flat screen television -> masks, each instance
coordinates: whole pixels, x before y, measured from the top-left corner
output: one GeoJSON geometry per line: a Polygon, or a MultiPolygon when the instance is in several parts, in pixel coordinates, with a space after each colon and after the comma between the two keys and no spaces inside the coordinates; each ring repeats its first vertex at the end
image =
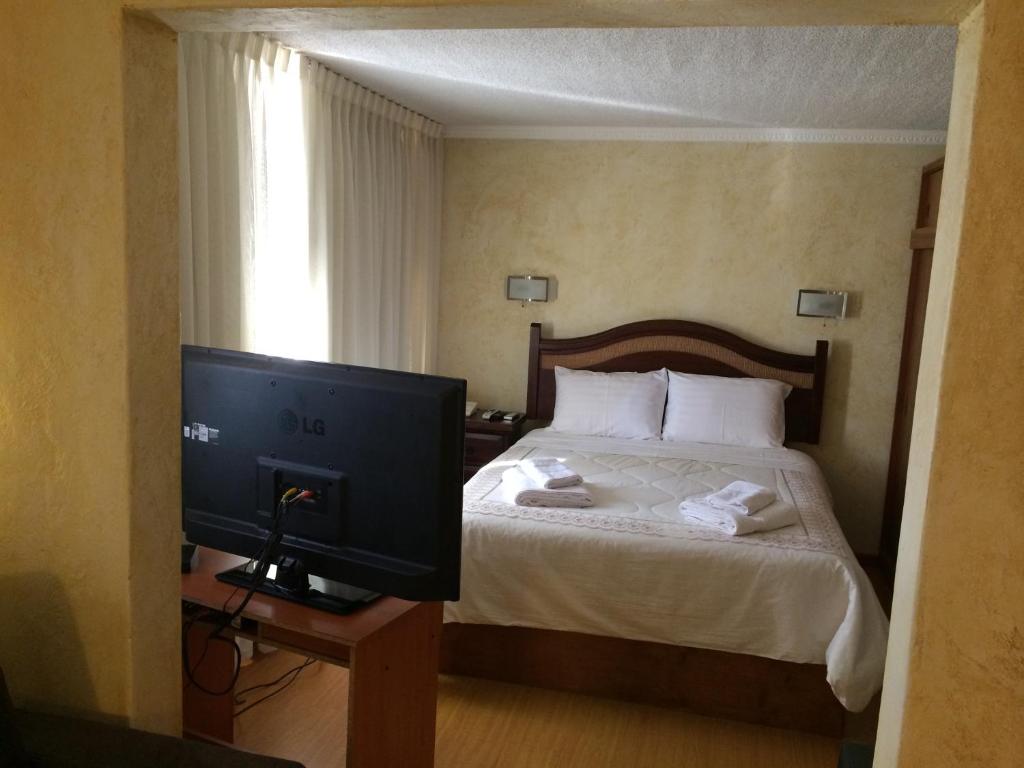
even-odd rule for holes
{"type": "MultiPolygon", "coordinates": [[[[273,554],[277,567],[260,590],[344,614],[377,593],[415,600],[458,600],[460,573],[465,380],[318,362],[304,362],[253,354],[190,346],[182,346],[182,525],[188,541],[249,558],[257,557],[265,545],[282,497],[293,487],[309,492],[281,518],[279,542],[273,554]]],[[[251,570],[238,569],[218,576],[246,587],[252,580],[251,570]]]]}

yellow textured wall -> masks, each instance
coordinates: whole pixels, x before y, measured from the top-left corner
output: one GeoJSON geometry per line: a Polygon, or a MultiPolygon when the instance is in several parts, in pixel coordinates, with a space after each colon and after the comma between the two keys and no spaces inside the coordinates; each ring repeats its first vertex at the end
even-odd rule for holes
{"type": "Polygon", "coordinates": [[[982,30],[980,11],[961,25],[958,36],[957,58],[936,245],[934,252],[915,406],[915,417],[902,524],[880,718],[883,725],[876,746],[876,763],[879,768],[896,765],[908,679],[908,664],[913,651],[913,633],[926,499],[928,494],[941,383],[941,363],[945,347],[962,221],[977,74],[977,63],[982,30]]]}
{"type": "Polygon", "coordinates": [[[759,342],[793,352],[811,354],[817,337],[832,341],[822,443],[806,449],[821,462],[835,494],[837,513],[856,551],[876,551],[885,484],[910,258],[908,243],[916,212],[921,166],[942,155],[942,148],[850,145],[450,140],[446,152],[439,368],[442,373],[468,378],[470,399],[505,409],[524,409],[529,323],[541,320],[547,334],[573,337],[635,320],[669,317],[709,322],[759,342]],[[795,317],[798,288],[844,289],[852,292],[852,316],[839,322],[795,317]],[[504,299],[504,276],[533,273],[557,279],[556,300],[526,307],[504,299]]]}
{"type": "Polygon", "coordinates": [[[0,32],[0,135],[4,180],[0,187],[0,357],[0,491],[2,515],[0,554],[0,657],[17,702],[125,716],[128,712],[129,565],[126,343],[123,172],[119,14],[112,4],[80,3],[72,14],[62,2],[5,3],[0,32]]]}
{"type": "Polygon", "coordinates": [[[512,4],[503,0],[371,0],[359,3],[343,3],[338,0],[308,0],[301,4],[315,10],[281,9],[279,0],[176,0],[135,0],[134,7],[173,8],[162,15],[178,29],[267,31],[282,28],[370,28],[374,29],[423,28],[623,27],[780,25],[955,24],[973,4],[975,0],[770,0],[705,0],[701,2],[659,2],[655,0],[583,0],[575,3],[562,0],[534,0],[512,4]]]}
{"type": "MultiPolygon", "coordinates": [[[[905,701],[883,705],[883,727],[892,718],[899,733],[883,732],[879,765],[1008,768],[1024,765],[1024,530],[1021,524],[1024,489],[1022,426],[1024,422],[1024,320],[1024,222],[1020,193],[1024,170],[1024,49],[1024,5],[1017,0],[986,0],[982,10],[963,26],[957,80],[966,82],[954,101],[950,153],[967,173],[966,185],[946,175],[936,248],[943,269],[936,281],[950,294],[946,333],[929,334],[920,376],[939,383],[927,413],[916,415],[907,501],[912,533],[901,544],[896,606],[913,614],[908,644],[890,644],[889,678],[905,668],[905,701]],[[945,209],[948,190],[952,201],[963,200],[962,214],[945,209]]],[[[928,325],[941,324],[929,314],[928,325]]]]}
{"type": "Polygon", "coordinates": [[[0,163],[0,473],[0,660],[17,703],[32,708],[86,713],[167,732],[179,725],[176,553],[179,509],[177,471],[177,301],[174,37],[151,23],[126,20],[116,2],[33,2],[3,3],[0,32],[0,163]],[[124,114],[125,93],[136,106],[124,114]]]}
{"type": "MultiPolygon", "coordinates": [[[[177,656],[177,622],[158,622],[130,602],[144,583],[160,584],[176,551],[161,525],[147,526],[141,497],[128,502],[131,489],[156,488],[168,488],[178,430],[141,439],[149,425],[163,423],[155,409],[176,417],[177,398],[165,382],[141,398],[177,330],[172,301],[160,301],[143,271],[155,267],[132,249],[166,224],[125,203],[132,184],[124,169],[132,133],[125,125],[123,58],[128,45],[119,0],[1,0],[0,10],[0,307],[0,658],[20,704],[107,714],[171,731],[176,696],[165,678],[151,695],[163,699],[142,707],[131,679],[146,658],[131,649],[177,656]],[[154,358],[144,353],[146,339],[152,339],[154,358]]],[[[922,375],[941,376],[927,508],[909,510],[921,517],[919,590],[902,607],[914,612],[913,647],[891,663],[910,666],[903,729],[890,739],[891,720],[882,719],[880,738],[903,745],[901,765],[1014,766],[1021,764],[1021,560],[1019,424],[1024,420],[1020,395],[1022,221],[1019,211],[1022,148],[1021,5],[1018,0],[989,0],[982,34],[978,106],[966,119],[974,128],[962,237],[942,362],[922,375]]],[[[672,4],[611,0],[597,4],[480,4],[469,14],[481,24],[542,24],[548,20],[640,26],[652,23],[805,23],[954,21],[975,3],[971,0],[778,0],[721,0],[672,4]]],[[[436,26],[453,17],[425,10],[393,11],[411,26],[436,26]]],[[[160,158],[151,159],[156,200],[168,193],[160,158]]],[[[238,0],[176,0],[176,8],[242,5],[238,0]]],[[[352,26],[379,23],[384,16],[355,12],[352,26]]],[[[927,456],[915,447],[915,466],[927,466],[927,456]]],[[[139,0],[138,6],[160,7],[160,0],[139,0]]],[[[141,135],[161,135],[152,124],[141,135]]],[[[137,117],[153,117],[151,104],[137,117]]]]}
{"type": "Polygon", "coordinates": [[[180,375],[177,120],[177,54],[175,33],[162,25],[131,15],[126,16],[122,64],[125,98],[125,135],[126,267],[130,490],[129,531],[131,644],[130,648],[131,720],[133,726],[149,730],[177,731],[180,720],[180,655],[175,630],[180,620],[180,569],[178,557],[180,538],[180,375]]]}

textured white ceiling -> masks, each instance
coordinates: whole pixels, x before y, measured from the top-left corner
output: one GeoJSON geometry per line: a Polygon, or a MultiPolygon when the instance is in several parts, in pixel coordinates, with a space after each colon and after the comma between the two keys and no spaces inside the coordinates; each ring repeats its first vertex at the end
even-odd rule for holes
{"type": "Polygon", "coordinates": [[[697,127],[838,129],[943,131],[947,124],[956,35],[954,27],[910,27],[583,29],[300,31],[271,33],[285,44],[307,52],[335,70],[457,130],[461,127],[523,126],[625,128],[690,128],[697,127]]]}

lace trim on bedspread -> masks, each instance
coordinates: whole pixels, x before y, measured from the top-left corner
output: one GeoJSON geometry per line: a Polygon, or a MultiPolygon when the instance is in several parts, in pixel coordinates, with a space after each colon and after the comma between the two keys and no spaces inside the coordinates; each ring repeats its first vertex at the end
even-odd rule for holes
{"type": "MultiPolygon", "coordinates": [[[[527,457],[537,447],[519,445],[512,448],[493,464],[483,468],[464,487],[464,512],[520,519],[627,534],[824,552],[845,558],[853,558],[852,552],[831,512],[831,499],[824,480],[807,472],[790,469],[779,470],[799,512],[803,525],[736,537],[706,527],[679,522],[605,513],[597,510],[515,506],[485,499],[500,483],[502,474],[510,464],[527,457]]],[[[693,459],[705,466],[721,470],[744,465],[728,462],[717,462],[693,459]]],[[[629,457],[653,464],[666,458],[657,456],[634,456],[629,457]]],[[[591,460],[607,454],[576,450],[575,454],[591,460]]]]}

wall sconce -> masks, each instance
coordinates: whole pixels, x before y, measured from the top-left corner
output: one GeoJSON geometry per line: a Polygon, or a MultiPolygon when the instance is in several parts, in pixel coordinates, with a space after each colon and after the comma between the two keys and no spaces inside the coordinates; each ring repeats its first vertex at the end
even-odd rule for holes
{"type": "Polygon", "coordinates": [[[802,317],[831,318],[844,318],[847,312],[848,292],[819,290],[801,289],[798,293],[797,309],[796,314],[802,317]]]}
{"type": "Polygon", "coordinates": [[[529,275],[521,276],[510,276],[506,277],[506,299],[524,302],[547,302],[549,298],[549,278],[529,275]]]}

